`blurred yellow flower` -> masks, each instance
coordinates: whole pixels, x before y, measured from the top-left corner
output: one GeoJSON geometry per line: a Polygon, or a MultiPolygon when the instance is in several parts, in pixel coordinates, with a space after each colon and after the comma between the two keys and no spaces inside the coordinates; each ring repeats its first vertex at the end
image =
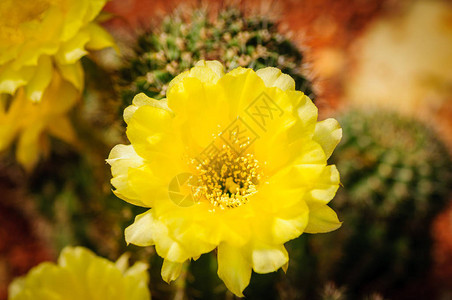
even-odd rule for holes
{"type": "Polygon", "coordinates": [[[41,152],[48,152],[49,144],[46,132],[69,143],[76,144],[75,134],[69,119],[66,114],[74,105],[80,95],[73,85],[62,79],[58,72],[54,72],[53,78],[49,86],[44,93],[43,100],[39,103],[35,103],[28,100],[23,89],[19,89],[17,93],[13,96],[5,94],[0,94],[0,151],[7,149],[18,135],[18,141],[16,149],[16,158],[29,172],[38,161],[41,152]]]}
{"type": "Polygon", "coordinates": [[[25,90],[25,96],[33,101],[40,101],[46,88],[50,83],[55,69],[59,70],[64,78],[73,84],[77,89],[81,90],[83,85],[83,71],[79,59],[86,54],[88,50],[95,50],[114,45],[112,38],[107,32],[93,21],[107,1],[105,0],[1,0],[0,5],[0,56],[0,93],[14,94],[18,88],[24,86],[25,90]]]}
{"type": "Polygon", "coordinates": [[[106,161],[111,165],[113,177],[112,182],[117,196],[132,204],[152,208],[135,218],[135,222],[125,230],[126,241],[140,246],[155,245],[157,253],[164,258],[161,277],[168,282],[177,278],[185,261],[198,257],[217,248],[218,275],[233,293],[240,296],[250,280],[251,272],[266,273],[288,267],[288,254],[283,244],[305,233],[317,233],[335,230],[341,225],[335,212],[326,205],[334,196],[339,184],[339,175],[335,165],[327,165],[327,160],[340,139],[342,132],[337,122],[331,118],[317,123],[317,109],[308,97],[295,89],[294,79],[275,68],[265,68],[256,72],[251,69],[238,68],[224,75],[222,63],[215,61],[200,61],[194,68],[179,75],[169,85],[167,99],[155,100],[140,93],[123,113],[127,126],[127,135],[132,145],[116,145],[106,161]]]}
{"type": "Polygon", "coordinates": [[[132,267],[128,267],[127,257],[123,256],[115,263],[97,256],[87,249],[80,247],[66,247],[61,253],[57,264],[45,262],[34,268],[25,276],[14,280],[9,289],[9,300],[24,300],[29,299],[37,300],[62,299],[66,300],[73,299],[96,300],[147,300],[151,298],[148,288],[148,282],[147,265],[143,263],[135,263],[132,267]]]}

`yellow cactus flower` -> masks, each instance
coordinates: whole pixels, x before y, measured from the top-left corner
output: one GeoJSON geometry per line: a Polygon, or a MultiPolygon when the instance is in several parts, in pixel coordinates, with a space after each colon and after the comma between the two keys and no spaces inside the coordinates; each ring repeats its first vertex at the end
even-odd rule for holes
{"type": "Polygon", "coordinates": [[[25,96],[33,101],[40,101],[46,88],[50,84],[55,68],[59,71],[65,79],[73,84],[77,89],[81,90],[83,85],[83,72],[79,59],[86,54],[88,50],[95,50],[114,45],[112,38],[105,30],[93,21],[107,1],[105,0],[1,0],[0,5],[0,56],[0,93],[14,94],[18,88],[24,86],[25,96]]]}
{"type": "Polygon", "coordinates": [[[105,299],[116,300],[147,300],[151,298],[148,288],[147,264],[139,262],[128,268],[127,256],[123,256],[115,263],[96,255],[89,250],[81,247],[66,247],[61,253],[57,264],[45,262],[32,269],[27,275],[14,280],[9,288],[9,300],[27,300],[70,299],[101,300],[105,299]]]}
{"type": "Polygon", "coordinates": [[[0,151],[7,149],[18,135],[18,140],[16,150],[16,158],[23,165],[27,171],[30,171],[37,162],[41,152],[45,153],[48,149],[48,142],[45,133],[52,135],[72,144],[76,143],[75,133],[67,116],[67,112],[73,107],[80,95],[73,85],[62,79],[58,72],[55,72],[49,86],[44,93],[43,100],[39,103],[35,103],[28,100],[24,89],[19,89],[17,93],[13,96],[5,94],[0,94],[0,151]]]}
{"type": "Polygon", "coordinates": [[[317,123],[317,109],[308,97],[296,90],[294,80],[276,68],[265,68],[256,72],[247,68],[237,68],[224,75],[222,64],[217,61],[199,61],[195,67],[179,75],[170,82],[165,100],[154,100],[141,93],[135,97],[132,105],[124,110],[124,118],[127,124],[127,135],[132,145],[116,145],[106,161],[111,165],[113,177],[112,182],[117,196],[132,204],[151,208],[146,212],[137,216],[134,223],[125,230],[126,242],[141,246],[155,245],[157,253],[164,258],[161,277],[168,282],[177,278],[185,261],[198,258],[202,254],[217,249],[218,275],[233,293],[240,296],[249,283],[252,270],[258,273],[269,273],[288,266],[288,254],[283,244],[305,233],[317,233],[335,230],[341,225],[335,212],[326,205],[334,196],[339,184],[339,175],[335,165],[327,165],[327,160],[340,139],[342,132],[336,120],[331,118],[317,123]]]}

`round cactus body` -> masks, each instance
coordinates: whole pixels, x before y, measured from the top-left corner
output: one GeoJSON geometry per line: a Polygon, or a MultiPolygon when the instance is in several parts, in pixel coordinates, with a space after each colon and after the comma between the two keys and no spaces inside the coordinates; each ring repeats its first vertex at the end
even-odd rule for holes
{"type": "Polygon", "coordinates": [[[301,72],[302,55],[293,43],[278,32],[276,24],[262,17],[246,18],[239,10],[230,8],[220,12],[213,20],[209,19],[205,11],[197,10],[193,11],[190,18],[184,18],[180,13],[164,18],[160,27],[139,36],[133,53],[126,62],[120,73],[119,84],[124,104],[128,106],[135,95],[142,92],[155,99],[164,98],[168,84],[175,76],[192,67],[198,60],[219,60],[225,65],[228,71],[240,66],[256,69],[270,66],[279,68],[283,72],[294,78],[297,90],[303,90],[308,96],[313,97],[312,92],[308,81],[301,72]]]}
{"type": "MultiPolygon", "coordinates": [[[[375,112],[351,111],[339,118],[343,131],[343,139],[336,150],[332,159],[339,169],[343,186],[339,191],[336,199],[332,203],[344,223],[341,230],[316,240],[321,244],[327,240],[334,250],[328,255],[336,262],[330,264],[330,270],[338,284],[346,284],[351,292],[368,291],[376,291],[390,293],[424,275],[430,265],[430,226],[434,217],[447,202],[452,186],[451,156],[433,131],[417,121],[403,118],[389,112],[375,112]]],[[[316,243],[313,238],[314,248],[316,243]]]]}

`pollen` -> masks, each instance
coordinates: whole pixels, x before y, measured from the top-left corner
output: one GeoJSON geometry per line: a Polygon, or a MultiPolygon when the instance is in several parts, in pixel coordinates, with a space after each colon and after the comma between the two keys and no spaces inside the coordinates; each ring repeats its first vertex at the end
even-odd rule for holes
{"type": "Polygon", "coordinates": [[[249,197],[257,192],[257,186],[261,177],[261,172],[259,163],[252,154],[238,154],[234,149],[224,144],[223,147],[216,153],[211,155],[198,164],[196,168],[198,171],[198,185],[195,189],[194,194],[196,198],[205,198],[213,205],[222,209],[238,207],[249,202],[249,197]]]}

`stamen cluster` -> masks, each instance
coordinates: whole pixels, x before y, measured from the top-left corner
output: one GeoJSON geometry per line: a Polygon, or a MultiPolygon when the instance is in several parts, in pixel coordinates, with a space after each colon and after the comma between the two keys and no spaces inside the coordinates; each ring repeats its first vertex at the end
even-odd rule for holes
{"type": "Polygon", "coordinates": [[[231,147],[224,145],[217,155],[207,158],[198,164],[197,169],[199,173],[198,180],[198,185],[195,191],[195,197],[201,197],[203,196],[215,206],[220,207],[221,209],[237,207],[248,202],[250,196],[257,192],[257,186],[261,177],[259,163],[252,154],[247,154],[241,155],[234,151],[231,147]]]}

